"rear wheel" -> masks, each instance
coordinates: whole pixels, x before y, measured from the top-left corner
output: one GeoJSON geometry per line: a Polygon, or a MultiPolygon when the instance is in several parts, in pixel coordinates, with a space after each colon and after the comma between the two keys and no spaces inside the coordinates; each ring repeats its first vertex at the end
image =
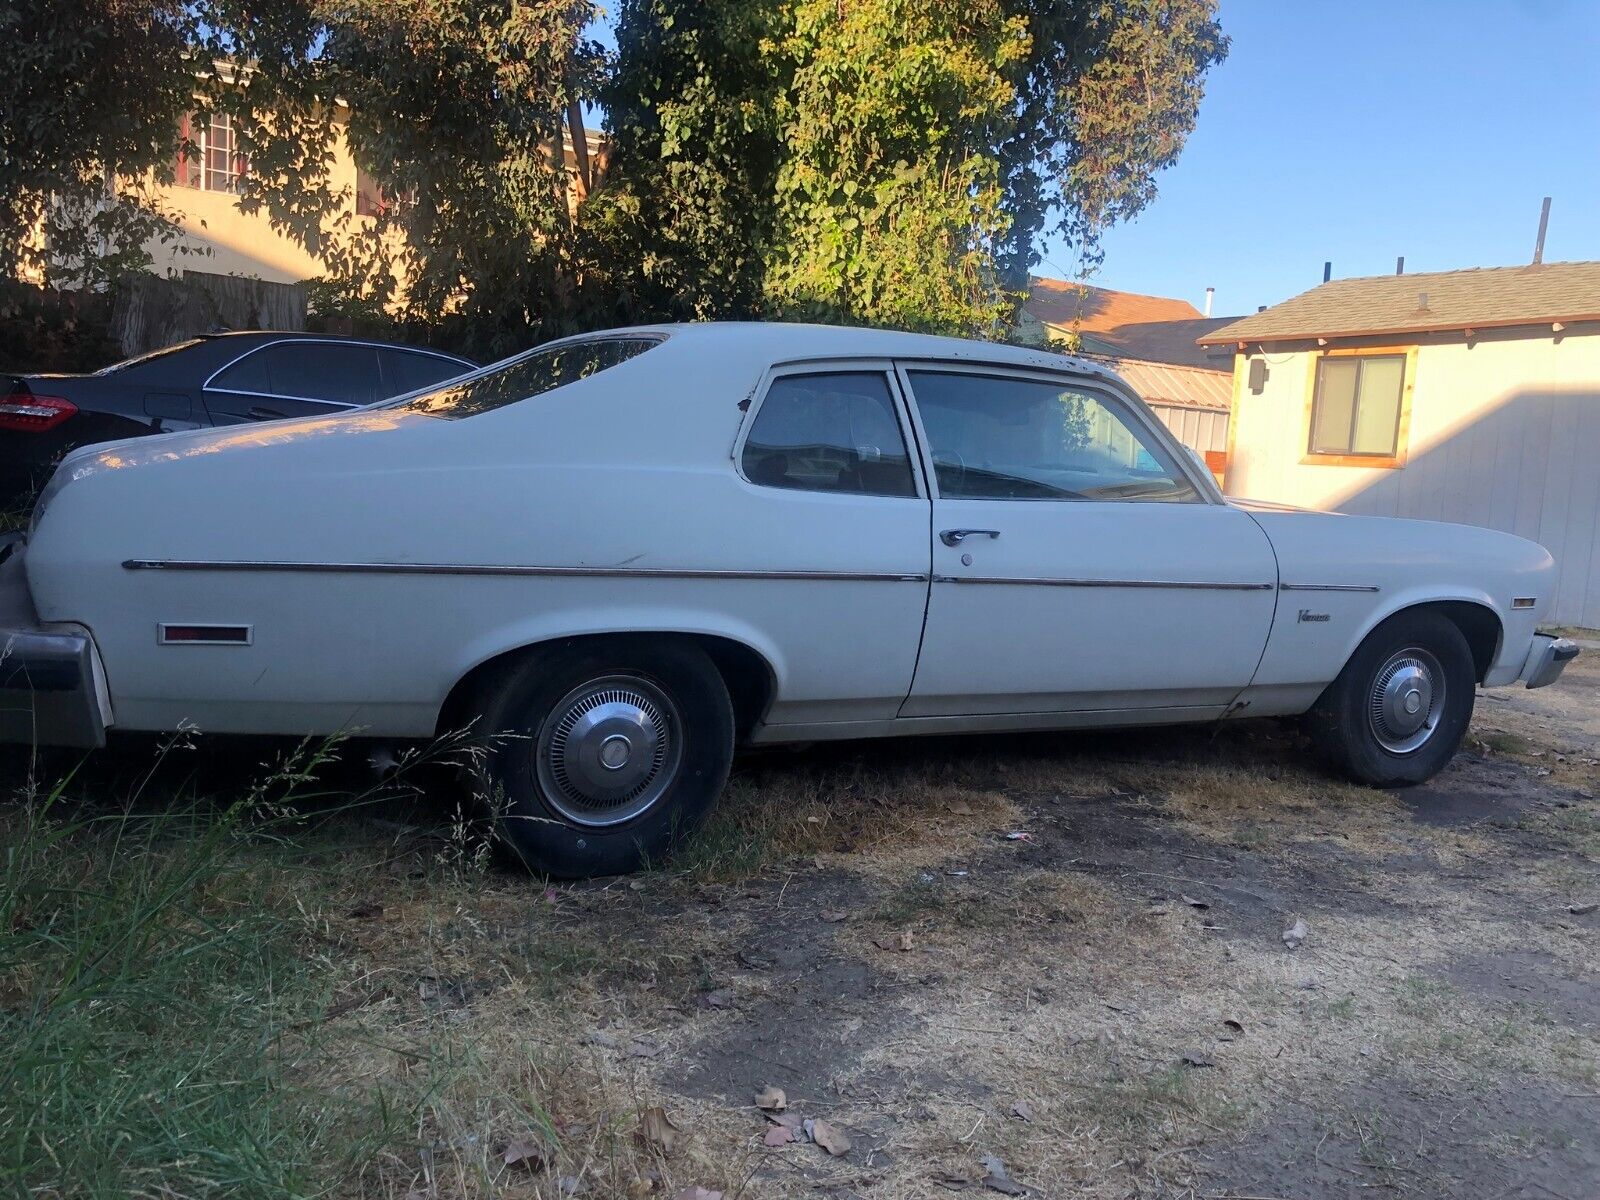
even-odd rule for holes
{"type": "Polygon", "coordinates": [[[483,692],[475,728],[487,735],[477,786],[507,847],[531,870],[551,876],[572,877],[625,873],[659,860],[700,824],[725,782],[732,756],[735,722],[726,686],[710,658],[693,644],[638,637],[564,643],[532,652],[505,669],[483,692]]]}
{"type": "Polygon", "coordinates": [[[1321,754],[1334,768],[1356,781],[1381,788],[1419,784],[1437,774],[1455,754],[1470,722],[1475,699],[1475,669],[1470,647],[1458,627],[1443,615],[1425,610],[1397,614],[1371,632],[1309,713],[1309,730],[1321,754]]]}

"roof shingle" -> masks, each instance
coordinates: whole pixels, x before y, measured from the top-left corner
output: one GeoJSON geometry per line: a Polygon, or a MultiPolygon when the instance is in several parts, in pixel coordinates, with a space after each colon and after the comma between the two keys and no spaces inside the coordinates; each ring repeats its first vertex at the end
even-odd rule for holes
{"type": "Polygon", "coordinates": [[[1315,337],[1357,336],[1545,324],[1558,321],[1600,320],[1600,260],[1341,279],[1327,282],[1289,300],[1201,335],[1200,344],[1270,341],[1315,337]]]}

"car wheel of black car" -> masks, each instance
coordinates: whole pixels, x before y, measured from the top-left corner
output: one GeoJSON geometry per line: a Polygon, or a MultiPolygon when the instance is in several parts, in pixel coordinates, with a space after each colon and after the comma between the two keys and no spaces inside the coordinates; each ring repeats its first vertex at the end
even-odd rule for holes
{"type": "Polygon", "coordinates": [[[1473,658],[1465,637],[1454,623],[1437,612],[1415,611],[1396,614],[1371,632],[1309,713],[1308,727],[1320,753],[1333,767],[1357,782],[1379,787],[1400,787],[1421,783],[1437,774],[1457,751],[1470,722],[1475,700],[1476,677],[1473,658]]]}
{"type": "Polygon", "coordinates": [[[488,684],[475,723],[483,753],[475,771],[480,798],[492,812],[498,833],[514,855],[534,873],[567,878],[624,873],[659,861],[700,824],[725,783],[733,753],[734,717],[726,684],[708,656],[695,645],[668,639],[619,638],[561,643],[520,657],[488,684]]]}

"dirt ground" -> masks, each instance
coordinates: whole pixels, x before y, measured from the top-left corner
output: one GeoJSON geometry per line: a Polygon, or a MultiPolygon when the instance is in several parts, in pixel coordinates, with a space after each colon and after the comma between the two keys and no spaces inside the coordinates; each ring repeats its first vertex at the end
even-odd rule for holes
{"type": "MultiPolygon", "coordinates": [[[[545,888],[492,869],[469,885],[433,869],[448,842],[423,816],[379,820],[370,858],[326,923],[348,969],[351,1023],[393,1045],[423,1029],[462,1040],[478,1057],[420,1131],[417,1157],[386,1164],[376,1189],[398,1195],[674,1195],[695,1185],[736,1197],[914,1197],[1023,1188],[1036,1196],[1589,1198],[1600,1194],[1600,703],[1600,643],[1552,689],[1484,694],[1468,749],[1431,785],[1394,795],[1343,786],[1310,767],[1296,732],[1276,724],[1070,737],[951,739],[829,747],[742,760],[714,826],[681,860],[636,878],[545,888]],[[560,1148],[547,1172],[495,1177],[507,1095],[532,1096],[560,1148]],[[785,1120],[825,1122],[789,1143],[753,1101],[769,1085],[786,1093],[785,1120]],[[635,1129],[655,1105],[669,1120],[665,1147],[635,1129]],[[850,1141],[841,1156],[824,1151],[830,1128],[850,1141]],[[469,1164],[489,1145],[490,1179],[469,1164]]],[[[406,1065],[371,1052],[340,1068],[380,1078],[406,1065]]]]}
{"type": "Polygon", "coordinates": [[[1600,643],[1593,642],[1556,688],[1482,694],[1468,747],[1436,782],[1392,795],[1342,785],[1313,767],[1295,730],[1275,723],[1114,734],[925,740],[826,747],[742,759],[712,825],[679,859],[637,877],[549,887],[474,860],[434,808],[399,804],[358,824],[333,896],[305,915],[340,982],[308,1067],[345,1086],[426,1082],[413,1148],[388,1153],[364,1180],[363,1194],[396,1196],[900,1198],[999,1193],[1054,1197],[1589,1199],[1600,1192],[1600,643]],[[765,1115],[754,1100],[767,1087],[782,1089],[787,1108],[765,1115]],[[514,1162],[529,1120],[541,1153],[514,1162]]]}

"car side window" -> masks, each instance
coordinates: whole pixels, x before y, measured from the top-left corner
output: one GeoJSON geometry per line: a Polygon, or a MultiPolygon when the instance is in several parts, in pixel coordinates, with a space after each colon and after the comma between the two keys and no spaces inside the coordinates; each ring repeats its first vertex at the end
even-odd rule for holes
{"type": "Polygon", "coordinates": [[[473,368],[458,361],[433,355],[398,349],[379,349],[378,354],[382,364],[384,394],[390,396],[396,396],[433,385],[467,372],[473,368]]]}
{"type": "Polygon", "coordinates": [[[901,497],[916,496],[911,464],[885,373],[862,371],[780,376],[772,383],[760,407],[743,450],[742,465],[746,477],[756,484],[777,488],[901,497]]]}
{"type": "Polygon", "coordinates": [[[365,405],[383,398],[376,348],[354,343],[303,341],[285,341],[260,349],[224,369],[210,384],[214,388],[289,398],[324,401],[345,405],[365,405]]]}
{"type": "Polygon", "coordinates": [[[1107,397],[1063,383],[998,376],[914,370],[908,373],[927,439],[941,496],[979,499],[1160,501],[1186,502],[1200,499],[1195,489],[1163,447],[1125,413],[1121,405],[1107,397]]]}

